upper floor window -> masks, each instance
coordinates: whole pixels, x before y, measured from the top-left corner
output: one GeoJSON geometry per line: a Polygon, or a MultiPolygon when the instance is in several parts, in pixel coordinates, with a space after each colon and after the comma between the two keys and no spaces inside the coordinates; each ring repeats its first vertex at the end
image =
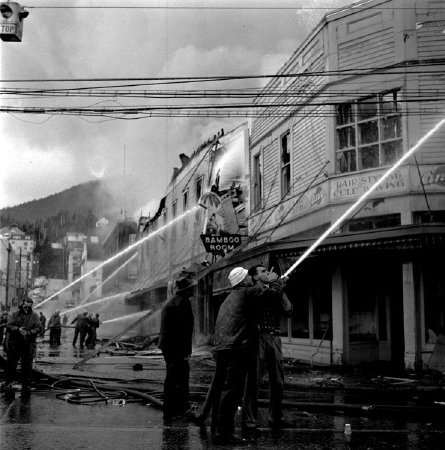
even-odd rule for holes
{"type": "Polygon", "coordinates": [[[262,176],[261,157],[261,153],[259,153],[254,156],[253,163],[253,190],[254,210],[258,209],[262,207],[262,176]]]}
{"type": "Polygon", "coordinates": [[[280,143],[281,167],[281,196],[283,197],[289,192],[290,188],[291,171],[290,158],[290,131],[281,136],[280,143]]]}
{"type": "MultiPolygon", "coordinates": [[[[183,194],[183,212],[185,213],[188,209],[188,193],[189,195],[188,188],[183,194]]],[[[187,219],[187,215],[184,215],[184,217],[182,221],[182,231],[184,234],[187,230],[188,223],[187,219]]]]}
{"type": "MultiPolygon", "coordinates": [[[[203,193],[204,177],[202,176],[197,179],[196,184],[196,202],[198,203],[203,193]]],[[[201,207],[200,207],[196,209],[195,214],[195,225],[198,225],[200,221],[201,213],[201,207]]]]}
{"type": "Polygon", "coordinates": [[[198,203],[202,195],[203,183],[203,177],[201,177],[197,179],[196,184],[196,202],[198,203]]]}
{"type": "Polygon", "coordinates": [[[336,173],[343,173],[388,165],[394,163],[403,153],[403,144],[401,120],[401,109],[398,90],[374,96],[355,102],[342,104],[337,106],[336,123],[336,173]]]}
{"type": "Polygon", "coordinates": [[[171,223],[172,229],[172,239],[174,240],[176,237],[176,227],[175,220],[177,213],[177,200],[174,200],[172,203],[172,225],[171,223]]]}

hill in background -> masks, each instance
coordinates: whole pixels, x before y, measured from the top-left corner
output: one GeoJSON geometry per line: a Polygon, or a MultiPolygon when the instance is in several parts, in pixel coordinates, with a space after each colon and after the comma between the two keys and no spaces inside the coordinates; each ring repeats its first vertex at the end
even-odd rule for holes
{"type": "Polygon", "coordinates": [[[86,233],[90,233],[95,227],[96,222],[103,217],[112,220],[121,217],[122,200],[114,198],[117,197],[107,187],[108,182],[101,180],[96,180],[77,185],[56,194],[40,199],[27,202],[16,206],[0,209],[0,228],[15,223],[24,231],[35,234],[36,241],[40,241],[46,237],[50,241],[56,241],[65,235],[66,231],[76,231],[86,233]]]}

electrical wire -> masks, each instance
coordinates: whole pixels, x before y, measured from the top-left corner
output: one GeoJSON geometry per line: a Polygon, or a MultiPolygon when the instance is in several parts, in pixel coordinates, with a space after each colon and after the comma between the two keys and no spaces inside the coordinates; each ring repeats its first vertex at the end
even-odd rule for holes
{"type": "MultiPolygon", "coordinates": [[[[205,82],[213,82],[254,79],[259,79],[306,78],[317,76],[331,77],[337,75],[358,76],[383,74],[406,75],[406,70],[415,68],[424,69],[428,67],[440,66],[445,64],[445,58],[434,58],[436,59],[412,60],[408,60],[391,65],[381,67],[368,67],[361,69],[356,68],[352,69],[343,69],[328,71],[307,71],[299,73],[284,73],[266,74],[213,76],[177,77],[136,77],[114,78],[105,77],[103,78],[78,78],[30,79],[12,79],[0,80],[0,83],[22,83],[41,82],[45,83],[52,82],[96,82],[100,81],[104,82],[117,81],[154,81],[166,83],[175,82],[184,82],[188,83],[205,82]],[[396,69],[404,69],[397,72],[396,69]]],[[[442,70],[424,72],[421,70],[409,73],[444,75],[442,70]]]]}

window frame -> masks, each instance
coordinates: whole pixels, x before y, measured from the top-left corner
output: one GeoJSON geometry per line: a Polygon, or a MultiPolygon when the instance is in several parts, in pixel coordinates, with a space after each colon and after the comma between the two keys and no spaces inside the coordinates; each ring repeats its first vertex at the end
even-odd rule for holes
{"type": "Polygon", "coordinates": [[[280,186],[281,198],[284,198],[291,190],[291,164],[292,156],[291,147],[292,149],[291,140],[291,133],[289,128],[288,130],[281,134],[279,143],[280,159],[280,186]],[[283,161],[283,142],[284,138],[287,138],[287,151],[285,152],[289,154],[289,160],[286,162],[283,161]],[[287,189],[285,185],[285,184],[287,184],[287,189]]]}
{"type": "Polygon", "coordinates": [[[255,211],[264,208],[263,199],[263,167],[262,148],[260,151],[253,156],[253,162],[252,166],[253,176],[253,211],[255,211]],[[256,186],[259,185],[259,187],[256,186]]]}
{"type": "Polygon", "coordinates": [[[335,174],[350,173],[368,169],[375,169],[392,164],[402,156],[404,140],[403,134],[402,107],[400,101],[401,88],[396,88],[349,102],[342,103],[336,106],[335,131],[335,174]],[[387,134],[391,129],[391,122],[393,129],[389,136],[387,134]]]}
{"type": "MultiPolygon", "coordinates": [[[[183,194],[183,202],[182,200],[183,206],[183,215],[188,210],[189,196],[189,190],[187,187],[187,189],[183,191],[182,196],[183,194]]],[[[185,214],[182,220],[182,233],[184,234],[187,232],[188,228],[188,222],[187,217],[185,214]]]]}
{"type": "Polygon", "coordinates": [[[177,216],[177,199],[176,199],[172,201],[172,233],[171,231],[172,240],[175,240],[176,238],[176,225],[174,222],[177,216]]]}

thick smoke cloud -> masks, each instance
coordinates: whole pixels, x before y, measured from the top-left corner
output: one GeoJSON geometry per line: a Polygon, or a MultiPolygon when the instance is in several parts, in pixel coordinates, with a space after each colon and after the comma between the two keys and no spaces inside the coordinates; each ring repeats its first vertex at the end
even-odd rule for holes
{"type": "MultiPolygon", "coordinates": [[[[288,10],[202,10],[42,9],[34,8],[25,22],[23,43],[0,43],[2,66],[1,80],[47,80],[52,79],[227,75],[238,75],[275,73],[327,11],[313,10],[292,12],[288,10]]],[[[158,118],[122,121],[108,119],[37,115],[11,115],[3,114],[0,118],[2,140],[1,159],[0,207],[9,206],[49,195],[84,181],[100,178],[111,178],[110,188],[118,198],[122,195],[124,169],[123,160],[125,151],[125,191],[127,210],[130,214],[156,206],[171,177],[173,166],[179,166],[179,153],[191,154],[201,142],[212,136],[222,128],[231,129],[246,119],[178,118],[158,118]]],[[[9,106],[53,106],[128,105],[131,101],[116,98],[105,103],[96,98],[21,99],[3,96],[1,104],[9,106]]],[[[69,83],[13,83],[2,83],[3,87],[70,87],[69,83]]],[[[349,2],[339,0],[300,1],[302,6],[325,6],[335,8],[349,2]]],[[[148,100],[138,99],[130,104],[147,104],[148,100]]],[[[242,87],[248,84],[239,82],[225,87],[242,87]]],[[[128,1],[126,5],[140,5],[146,2],[128,1]]],[[[101,85],[100,82],[86,82],[82,85],[101,85]]],[[[222,86],[203,85],[200,87],[217,88],[222,86]]],[[[287,5],[285,1],[272,3],[287,5]]]]}

